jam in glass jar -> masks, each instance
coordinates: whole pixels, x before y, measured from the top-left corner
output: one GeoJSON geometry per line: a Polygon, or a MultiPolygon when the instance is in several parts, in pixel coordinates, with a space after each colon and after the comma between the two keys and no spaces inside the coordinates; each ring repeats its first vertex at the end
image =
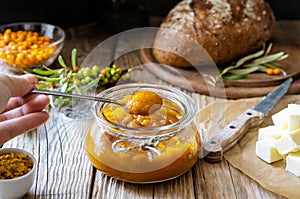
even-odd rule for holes
{"type": "Polygon", "coordinates": [[[187,171],[197,162],[201,144],[200,137],[195,124],[196,107],[194,101],[188,95],[181,91],[167,86],[145,83],[133,83],[129,84],[119,85],[108,89],[100,93],[97,97],[103,97],[113,99],[125,104],[138,91],[143,90],[150,91],[160,96],[163,102],[159,109],[149,115],[134,115],[127,112],[120,106],[110,103],[96,102],[93,107],[93,112],[95,117],[91,122],[90,126],[87,132],[85,146],[87,155],[93,165],[100,171],[114,178],[125,181],[135,183],[153,183],[172,179],[183,174],[187,171]]]}

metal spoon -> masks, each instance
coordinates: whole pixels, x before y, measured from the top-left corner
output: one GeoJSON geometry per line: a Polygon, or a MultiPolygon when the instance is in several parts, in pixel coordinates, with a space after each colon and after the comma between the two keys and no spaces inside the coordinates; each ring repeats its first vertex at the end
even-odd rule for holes
{"type": "Polygon", "coordinates": [[[92,96],[82,95],[77,94],[65,93],[57,91],[46,90],[40,89],[33,89],[31,92],[31,93],[36,94],[41,94],[50,95],[66,97],[70,97],[83,100],[99,101],[108,103],[112,103],[121,106],[126,112],[130,113],[130,112],[126,107],[125,105],[120,103],[115,100],[104,98],[92,96]]]}

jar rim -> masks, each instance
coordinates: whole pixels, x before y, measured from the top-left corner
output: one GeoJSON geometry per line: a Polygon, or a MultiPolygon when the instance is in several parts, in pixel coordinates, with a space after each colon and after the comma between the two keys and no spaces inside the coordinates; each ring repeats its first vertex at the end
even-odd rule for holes
{"type": "Polygon", "coordinates": [[[95,117],[100,124],[106,126],[111,131],[108,132],[120,137],[143,139],[143,138],[147,139],[153,137],[161,137],[173,135],[175,131],[179,133],[181,129],[185,127],[190,124],[196,114],[195,105],[194,100],[189,96],[185,93],[180,90],[176,89],[172,87],[153,83],[128,83],[126,84],[118,85],[105,90],[97,95],[97,97],[103,97],[107,98],[120,97],[122,98],[126,95],[131,94],[137,91],[142,89],[151,90],[159,93],[163,98],[171,100],[178,104],[183,114],[181,118],[177,122],[170,124],[158,127],[148,128],[135,128],[123,126],[113,122],[107,119],[104,115],[102,111],[107,103],[103,102],[95,102],[93,108],[93,112],[95,117]],[[122,133],[123,131],[128,133],[122,133]],[[156,134],[152,132],[157,132],[156,134]]]}

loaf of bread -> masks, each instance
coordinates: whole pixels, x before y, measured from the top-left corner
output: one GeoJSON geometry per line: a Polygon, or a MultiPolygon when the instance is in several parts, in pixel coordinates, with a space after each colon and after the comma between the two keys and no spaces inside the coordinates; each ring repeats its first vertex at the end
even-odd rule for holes
{"type": "Polygon", "coordinates": [[[227,63],[242,57],[258,49],[272,37],[275,20],[274,14],[268,3],[263,0],[184,0],[179,3],[170,11],[161,24],[154,40],[153,49],[153,54],[158,61],[171,66],[180,67],[190,67],[196,63],[191,63],[189,56],[195,57],[198,54],[192,51],[196,48],[191,46],[191,40],[201,45],[216,65],[227,63]],[[179,35],[184,34],[185,38],[179,35]]]}

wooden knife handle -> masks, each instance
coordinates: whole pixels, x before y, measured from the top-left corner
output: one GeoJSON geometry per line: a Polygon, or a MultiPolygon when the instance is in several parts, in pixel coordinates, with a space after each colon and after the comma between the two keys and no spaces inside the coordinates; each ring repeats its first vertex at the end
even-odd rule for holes
{"type": "Polygon", "coordinates": [[[203,152],[205,155],[204,159],[208,162],[218,162],[222,160],[223,153],[225,152],[234,146],[243,136],[250,128],[257,126],[263,121],[264,115],[263,113],[256,111],[252,109],[248,109],[243,113],[234,121],[233,121],[225,127],[222,131],[218,133],[206,142],[204,143],[203,148],[203,152]]]}

